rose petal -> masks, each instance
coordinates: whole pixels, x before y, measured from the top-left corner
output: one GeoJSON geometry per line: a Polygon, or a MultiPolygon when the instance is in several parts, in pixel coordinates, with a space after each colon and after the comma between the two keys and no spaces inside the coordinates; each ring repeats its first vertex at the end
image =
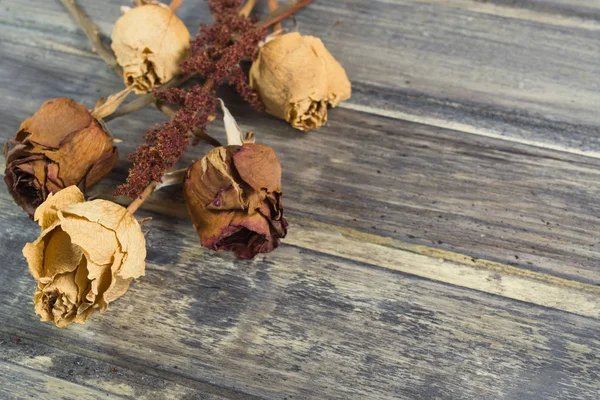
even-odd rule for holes
{"type": "MultiPolygon", "coordinates": [[[[139,224],[131,214],[123,207],[115,203],[104,200],[93,200],[79,205],[75,205],[64,210],[64,215],[67,217],[71,215],[80,217],[105,228],[113,232],[118,242],[110,242],[110,254],[114,254],[118,248],[125,254],[121,268],[118,275],[123,278],[137,278],[144,274],[145,267],[146,247],[145,240],[139,224]]],[[[95,259],[94,262],[100,264],[107,264],[113,261],[105,261],[101,262],[95,259]]],[[[86,245],[81,244],[83,249],[87,250],[86,245]]],[[[109,247],[107,242],[107,254],[109,247]]]]}
{"type": "Polygon", "coordinates": [[[85,107],[71,99],[65,98],[58,98],[46,101],[34,115],[23,122],[17,135],[17,140],[23,141],[28,132],[27,140],[37,143],[49,148],[59,148],[65,137],[73,132],[78,131],[88,126],[92,121],[91,115],[85,107]]]}
{"type": "Polygon", "coordinates": [[[44,266],[39,279],[48,278],[53,279],[56,275],[74,271],[81,261],[83,255],[81,249],[71,241],[71,237],[58,226],[48,234],[44,250],[44,266]]]}
{"type": "Polygon", "coordinates": [[[58,220],[57,212],[73,204],[82,203],[85,201],[83,193],[75,186],[70,186],[55,194],[50,194],[46,200],[37,208],[33,219],[41,226],[43,231],[58,220]]]}
{"type": "MultiPolygon", "coordinates": [[[[71,208],[70,207],[57,213],[61,222],[62,229],[70,236],[72,241],[82,249],[88,259],[88,270],[90,267],[90,261],[98,265],[106,265],[111,263],[113,255],[117,248],[118,244],[115,232],[97,223],[93,223],[86,219],[66,212],[71,208]]],[[[80,203],[84,205],[89,203],[80,203]]]]}
{"type": "Polygon", "coordinates": [[[273,149],[268,146],[260,144],[244,144],[233,156],[233,161],[236,169],[243,181],[245,182],[255,190],[259,191],[264,188],[269,192],[277,191],[281,191],[281,166],[277,157],[273,149]]]}

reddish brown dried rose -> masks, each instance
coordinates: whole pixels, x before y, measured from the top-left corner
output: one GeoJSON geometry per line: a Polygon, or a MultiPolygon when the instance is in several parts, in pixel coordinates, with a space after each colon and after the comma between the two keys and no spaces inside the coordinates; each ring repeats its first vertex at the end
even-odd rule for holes
{"type": "Polygon", "coordinates": [[[33,116],[23,121],[14,139],[6,142],[4,152],[6,166],[4,179],[11,194],[17,203],[32,217],[36,209],[51,193],[55,193],[68,186],[77,185],[82,191],[98,182],[108,174],[116,163],[118,154],[110,136],[84,106],[68,98],[57,98],[46,101],[33,116]]]}
{"type": "Polygon", "coordinates": [[[216,250],[234,251],[239,258],[253,258],[256,254],[269,252],[276,248],[287,232],[287,222],[283,216],[283,209],[281,201],[281,167],[275,152],[268,146],[250,143],[218,147],[212,150],[204,157],[190,166],[184,184],[184,195],[188,209],[203,246],[216,250]]]}

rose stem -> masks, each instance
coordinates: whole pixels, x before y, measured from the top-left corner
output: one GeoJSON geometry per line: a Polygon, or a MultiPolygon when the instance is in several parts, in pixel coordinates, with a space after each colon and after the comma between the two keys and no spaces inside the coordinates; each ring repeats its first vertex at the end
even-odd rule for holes
{"type": "Polygon", "coordinates": [[[239,14],[244,16],[247,17],[249,16],[252,10],[255,6],[256,2],[256,0],[247,0],[246,2],[241,9],[240,8],[239,14]]]}
{"type": "Polygon", "coordinates": [[[262,19],[257,22],[256,26],[261,28],[265,28],[272,25],[277,23],[290,16],[294,14],[299,10],[305,7],[314,0],[293,0],[285,3],[275,11],[270,13],[262,19]]]}
{"type": "MultiPolygon", "coordinates": [[[[256,23],[257,28],[266,28],[281,21],[298,11],[312,2],[314,0],[292,0],[284,4],[274,12],[272,12],[256,23]]],[[[112,114],[104,119],[108,121],[113,119],[138,110],[154,102],[154,96],[152,92],[139,96],[134,100],[121,107],[112,114]]],[[[163,85],[162,88],[178,87],[195,76],[195,73],[175,78],[163,85]]],[[[248,0],[247,4],[251,3],[255,3],[255,0],[248,0]]],[[[245,4],[241,9],[240,13],[246,8],[245,4]]]]}
{"type": "Polygon", "coordinates": [[[120,77],[123,73],[121,68],[117,62],[116,58],[112,52],[106,48],[99,35],[97,27],[81,10],[77,5],[74,0],[61,0],[61,1],[83,30],[91,43],[93,51],[97,53],[105,62],[108,65],[116,71],[120,77]]]}
{"type": "MultiPolygon", "coordinates": [[[[278,8],[278,0],[267,0],[268,4],[269,11],[271,12],[275,12],[278,8]]],[[[272,25],[274,26],[272,28],[274,33],[275,32],[280,31],[282,28],[282,26],[280,22],[278,22],[272,25]]]]}
{"type": "Polygon", "coordinates": [[[144,202],[153,192],[156,187],[159,183],[155,181],[149,184],[144,190],[141,195],[131,202],[127,208],[127,210],[130,214],[134,214],[134,213],[144,202]]]}
{"type": "Polygon", "coordinates": [[[185,0],[172,0],[170,4],[169,3],[169,7],[174,14],[180,6],[181,6],[184,1],[185,0]]]}

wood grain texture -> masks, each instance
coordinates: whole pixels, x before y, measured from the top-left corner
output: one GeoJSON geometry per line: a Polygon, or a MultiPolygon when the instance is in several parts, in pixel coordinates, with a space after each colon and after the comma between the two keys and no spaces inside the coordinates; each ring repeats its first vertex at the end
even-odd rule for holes
{"type": "MultiPolygon", "coordinates": [[[[598,356],[600,347],[596,334],[600,321],[437,282],[285,244],[278,251],[252,261],[240,261],[228,254],[215,254],[199,247],[194,229],[184,221],[156,217],[148,233],[148,275],[136,282],[125,296],[110,306],[109,312],[91,319],[86,325],[59,330],[47,324],[39,324],[32,312],[31,299],[34,283],[28,275],[21,257],[13,251],[2,254],[7,266],[0,271],[6,289],[0,289],[0,315],[6,327],[22,333],[25,341],[66,349],[75,356],[101,360],[119,368],[134,365],[149,374],[184,385],[204,382],[237,393],[267,398],[326,398],[431,399],[480,398],[593,399],[600,388],[598,356]]],[[[3,248],[18,248],[37,231],[32,225],[23,227],[9,222],[22,218],[18,212],[5,215],[0,242],[3,248]]],[[[3,207],[8,200],[4,192],[0,197],[3,207]]],[[[401,256],[397,262],[400,266],[407,261],[401,256]]]]}
{"type": "MultiPolygon", "coordinates": [[[[478,399],[595,399],[600,389],[599,249],[597,237],[600,151],[599,88],[599,1],[533,0],[454,1],[432,0],[318,1],[296,16],[302,32],[319,36],[347,69],[354,86],[353,99],[331,113],[327,127],[307,136],[268,116],[255,114],[225,90],[220,93],[244,129],[255,131],[260,141],[275,147],[284,167],[284,203],[292,224],[289,237],[278,251],[250,262],[200,249],[178,187],[161,190],[139,214],[155,218],[145,228],[148,245],[148,272],[106,314],[94,316],[87,325],[61,330],[37,321],[31,302],[34,286],[18,249],[37,235],[37,228],[13,205],[3,185],[0,189],[0,305],[0,397],[32,394],[40,388],[49,399],[61,395],[77,398],[203,398],[478,399]]],[[[91,107],[98,98],[121,90],[121,80],[90,51],[89,43],[57,1],[0,1],[0,118],[6,128],[0,133],[3,140],[48,97],[69,96],[91,107]]],[[[119,166],[92,194],[107,198],[126,173],[125,155],[135,147],[144,130],[165,117],[148,108],[109,124],[115,135],[123,140],[119,166]]],[[[109,33],[122,1],[80,1],[104,33],[109,33]]],[[[204,1],[186,1],[179,13],[190,28],[209,19],[204,1]]],[[[206,146],[189,150],[182,166],[204,154],[206,146]]],[[[221,124],[214,123],[209,133],[222,138],[221,124]]]]}
{"type": "Polygon", "coordinates": [[[221,389],[209,384],[196,383],[191,387],[177,382],[177,379],[168,379],[168,373],[161,376],[154,375],[134,364],[121,360],[118,365],[113,362],[114,356],[102,354],[79,347],[74,354],[69,347],[62,349],[56,346],[56,342],[49,335],[43,344],[36,335],[24,330],[2,324],[0,328],[0,369],[3,365],[8,372],[4,376],[0,370],[0,382],[13,381],[12,385],[0,385],[0,399],[28,398],[54,400],[59,399],[74,399],[85,398],[86,393],[93,398],[123,399],[132,398],[143,400],[169,400],[192,399],[215,400],[230,398],[250,399],[251,397],[221,389]],[[62,384],[67,390],[60,392],[62,384]]]}
{"type": "Polygon", "coordinates": [[[0,362],[0,393],[0,398],[8,400],[37,399],[44,400],[64,399],[91,400],[115,400],[126,399],[126,397],[114,395],[75,384],[68,381],[51,377],[39,372],[10,363],[0,362]]]}

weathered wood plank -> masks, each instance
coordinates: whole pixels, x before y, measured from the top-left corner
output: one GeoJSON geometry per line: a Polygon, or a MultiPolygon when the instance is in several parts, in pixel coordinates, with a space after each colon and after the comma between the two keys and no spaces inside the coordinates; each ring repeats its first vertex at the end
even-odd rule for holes
{"type": "MultiPolygon", "coordinates": [[[[54,342],[51,334],[43,344],[36,335],[23,329],[16,329],[3,324],[0,328],[0,369],[5,365],[10,374],[4,375],[0,372],[0,399],[26,398],[29,391],[34,392],[31,398],[53,400],[71,398],[89,398],[77,396],[69,391],[79,391],[83,396],[87,393],[97,394],[104,399],[131,398],[143,400],[167,400],[194,399],[217,400],[229,398],[250,399],[246,395],[222,389],[212,385],[193,381],[193,388],[180,383],[166,372],[160,376],[149,374],[142,368],[121,358],[118,366],[111,362],[115,358],[80,348],[79,354],[71,353],[68,346],[63,349],[51,346],[54,342]],[[57,393],[51,391],[60,388],[61,384],[70,390],[57,393]],[[46,382],[47,390],[39,382],[46,382]]],[[[31,330],[36,331],[36,323],[31,330]]]]}
{"type": "Polygon", "coordinates": [[[126,398],[72,383],[66,380],[54,378],[33,370],[10,363],[0,361],[0,398],[7,400],[38,399],[43,400],[67,399],[88,400],[117,400],[126,398]]]}
{"type": "MultiPolygon", "coordinates": [[[[600,63],[600,12],[596,1],[506,1],[482,2],[471,0],[449,1],[439,0],[379,0],[366,3],[360,0],[346,0],[334,2],[316,2],[296,16],[302,32],[319,36],[346,68],[354,85],[353,98],[342,106],[350,108],[492,136],[600,157],[600,123],[596,114],[600,101],[600,73],[597,67],[600,63]]],[[[28,53],[66,53],[92,57],[85,39],[57,2],[31,3],[27,1],[15,3],[3,1],[0,5],[5,11],[0,18],[4,44],[30,46],[28,53]]],[[[105,2],[82,1],[83,6],[94,18],[103,32],[109,34],[119,13],[120,0],[105,2]]],[[[210,21],[205,2],[185,2],[179,14],[193,31],[199,20],[210,21]]],[[[98,85],[104,90],[119,81],[98,62],[93,69],[85,70],[85,63],[77,72],[84,75],[100,72],[98,85]]],[[[25,61],[33,56],[11,51],[12,56],[25,61]]]]}
{"type": "MultiPolygon", "coordinates": [[[[14,250],[35,235],[36,227],[17,223],[24,217],[12,210],[3,217],[0,241],[5,267],[1,270],[0,317],[7,328],[23,333],[27,341],[53,345],[83,358],[98,358],[119,368],[136,365],[150,375],[181,378],[180,385],[196,380],[265,398],[379,398],[383,399],[478,398],[594,399],[600,389],[600,342],[595,338],[600,321],[433,281],[289,245],[253,261],[238,261],[229,254],[213,253],[198,247],[194,229],[183,221],[156,217],[148,233],[148,274],[137,282],[124,297],[113,304],[109,312],[91,319],[87,325],[61,330],[38,322],[32,312],[31,297],[34,285],[26,270],[22,257],[14,250]]],[[[408,254],[398,258],[397,266],[407,265],[408,254]]],[[[0,196],[3,207],[8,200],[5,191],[0,196]]]]}

